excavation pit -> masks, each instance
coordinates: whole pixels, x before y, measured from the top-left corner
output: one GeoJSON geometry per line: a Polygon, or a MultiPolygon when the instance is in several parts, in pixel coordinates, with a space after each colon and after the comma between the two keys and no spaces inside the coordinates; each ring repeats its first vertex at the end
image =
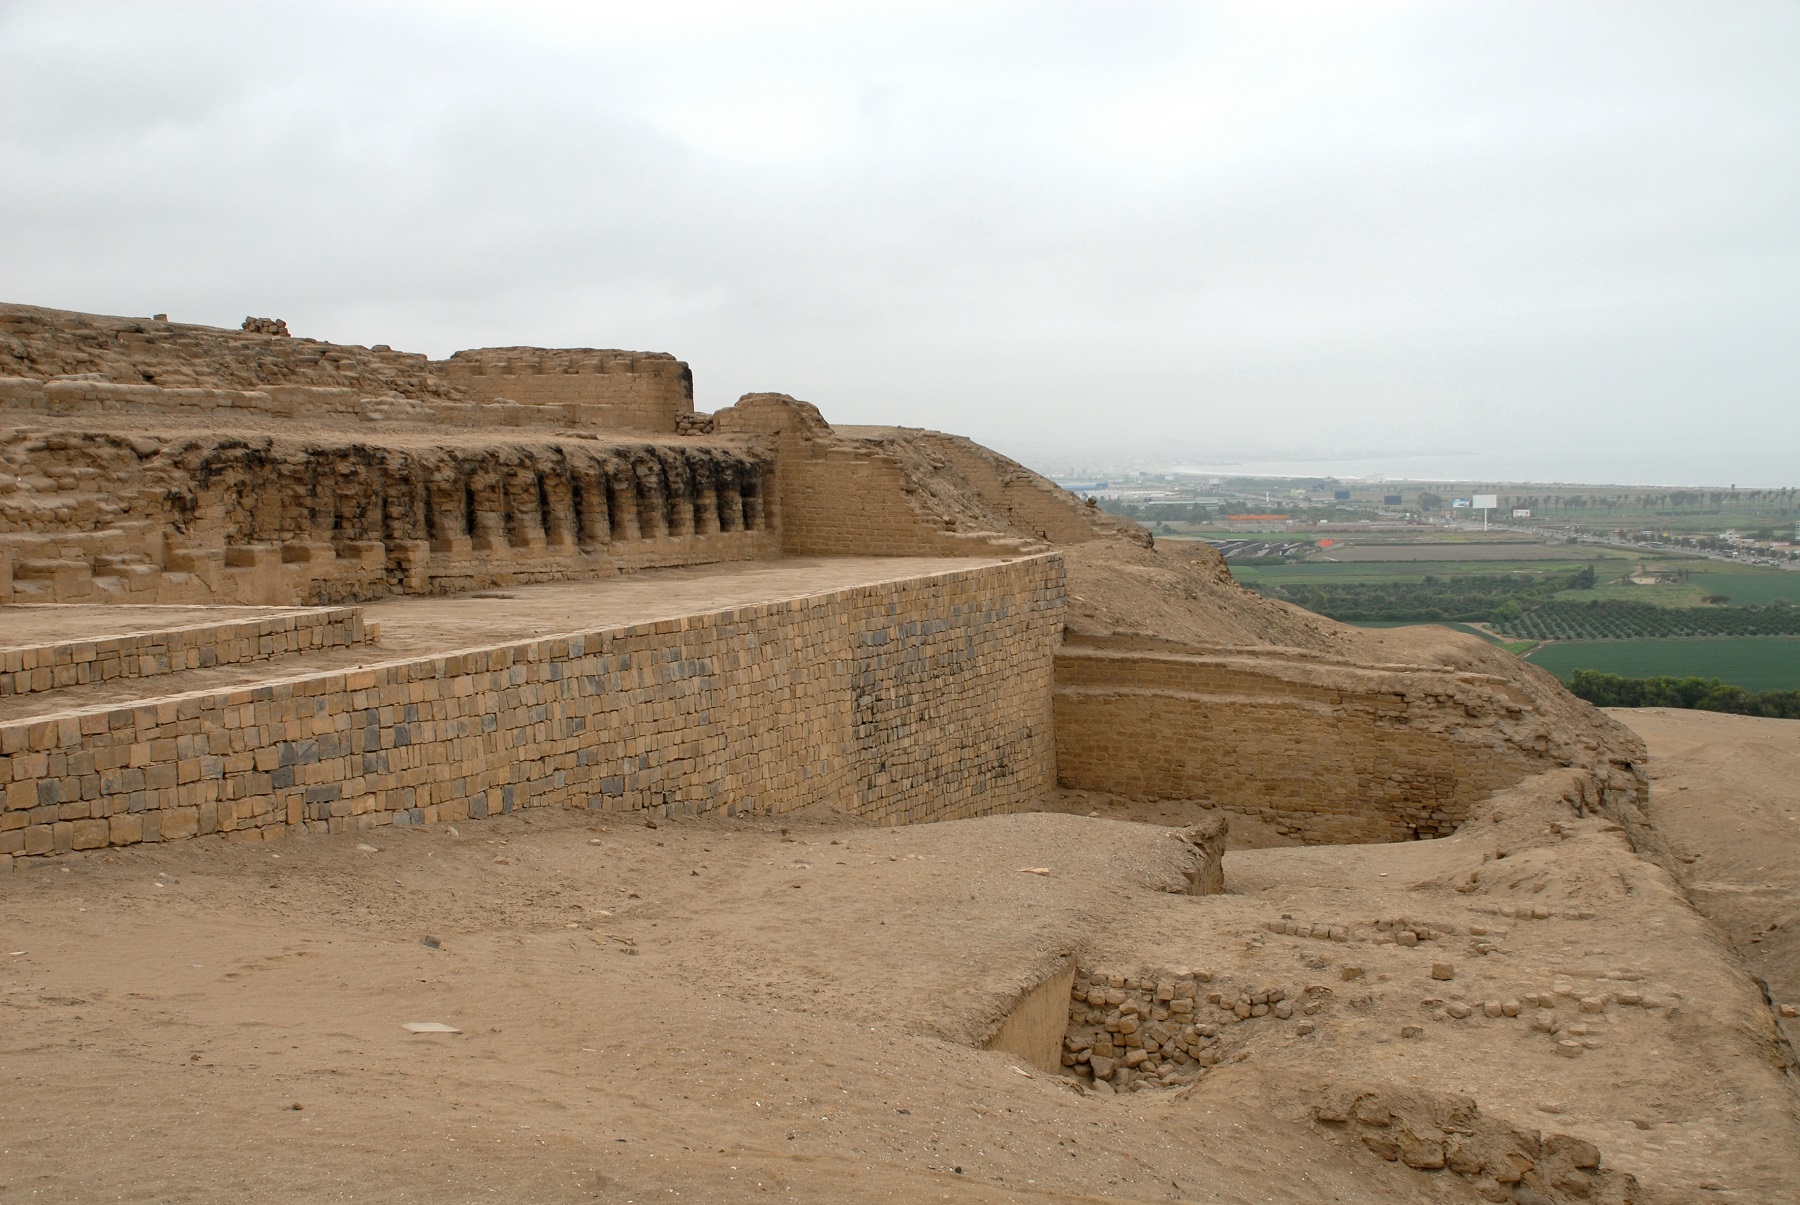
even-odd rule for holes
{"type": "Polygon", "coordinates": [[[1179,1089],[1196,1083],[1214,1066],[1247,1058],[1254,1043],[1272,1028],[1301,1039],[1313,1033],[1332,1001],[1333,991],[1322,983],[1225,983],[1207,970],[1190,968],[1143,970],[1130,974],[1077,966],[1072,960],[1027,991],[986,1044],[986,1049],[1013,1055],[1036,1067],[1076,1082],[1085,1090],[1107,1094],[1179,1089]]]}

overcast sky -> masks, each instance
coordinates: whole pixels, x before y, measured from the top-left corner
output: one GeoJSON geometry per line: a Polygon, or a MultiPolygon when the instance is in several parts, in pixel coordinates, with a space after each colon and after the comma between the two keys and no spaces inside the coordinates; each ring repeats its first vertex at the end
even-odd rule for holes
{"type": "Polygon", "coordinates": [[[665,349],[691,362],[703,410],[756,389],[813,400],[832,421],[901,423],[964,432],[1046,467],[1160,457],[1176,463],[1619,482],[1800,484],[1800,3],[1687,3],[1052,3],[759,2],[329,4],[0,4],[0,299],[235,326],[246,314],[285,318],[297,334],[430,352],[512,343],[665,349]]]}

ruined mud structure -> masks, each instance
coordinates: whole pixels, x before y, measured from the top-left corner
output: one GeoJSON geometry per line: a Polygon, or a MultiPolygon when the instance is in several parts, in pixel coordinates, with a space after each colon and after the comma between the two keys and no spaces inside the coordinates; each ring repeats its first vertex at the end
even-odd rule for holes
{"type": "Polygon", "coordinates": [[[1470,669],[1355,663],[1328,648],[1201,646],[1134,634],[1069,634],[1060,546],[1105,541],[1136,549],[1147,539],[1016,465],[967,442],[920,432],[834,431],[809,404],[758,394],[712,416],[695,415],[688,366],[664,354],[514,348],[461,352],[447,360],[291,338],[253,320],[242,332],[10,307],[0,311],[0,604],[283,608],[270,618],[217,620],[155,631],[154,612],[132,611],[130,636],[98,628],[92,640],[5,641],[0,693],[16,698],[0,732],[7,801],[0,851],[14,857],[299,823],[329,829],[444,820],[541,805],[691,812],[789,808],[850,794],[859,812],[887,822],[1017,810],[1056,785],[1193,801],[1253,814],[1311,841],[1376,841],[1450,833],[1490,791],[1551,767],[1582,766],[1595,806],[1634,809],[1642,784],[1618,735],[1562,719],[1575,706],[1555,689],[1470,669]],[[967,558],[872,586],[622,628],[571,624],[553,637],[382,658],[362,603],[499,591],[543,583],[612,582],[635,570],[849,556],[967,558]],[[353,673],[305,674],[305,649],[365,643],[368,664],[353,673]],[[224,689],[189,689],[181,671],[262,660],[267,668],[224,689]],[[85,705],[79,686],[132,695],[85,705]],[[1149,720],[1170,738],[1144,745],[1149,720]]]}
{"type": "MultiPolygon", "coordinates": [[[[1529,853],[1547,842],[1621,840],[1619,856],[1660,858],[1640,741],[1541,674],[1465,637],[1359,633],[1241,591],[1210,549],[1166,549],[1017,464],[964,439],[905,428],[832,428],[811,404],[760,392],[714,414],[695,413],[689,366],[663,353],[502,347],[427,357],[293,337],[279,321],[252,318],[238,331],[0,305],[0,872],[179,838],[414,831],[539,811],[666,824],[694,817],[778,818],[822,806],[877,827],[1116,804],[1168,806],[1180,824],[1131,873],[1191,907],[1234,908],[1225,823],[1285,844],[1374,846],[1433,838],[1508,842],[1432,879],[1470,912],[1258,913],[1241,949],[1285,941],[1303,961],[1278,981],[1170,961],[1182,931],[1143,922],[1166,938],[1055,943],[945,1033],[955,1043],[1013,1054],[1085,1097],[1189,1088],[1251,1055],[1269,1025],[1293,1040],[1322,1038],[1369,965],[1450,981],[1452,943],[1466,960],[1500,953],[1509,919],[1591,920],[1579,892],[1530,898],[1529,853]],[[1370,952],[1324,977],[1345,950],[1370,952]]],[[[1637,1200],[1638,1186],[1585,1140],[1491,1120],[1457,1094],[1342,1086],[1307,1097],[1317,1133],[1419,1174],[1444,1173],[1484,1200],[1637,1200]]],[[[1425,996],[1418,1022],[1513,1025],[1560,1060],[1600,1047],[1591,1017],[1677,1010],[1664,994],[1620,980],[1425,996]]]]}

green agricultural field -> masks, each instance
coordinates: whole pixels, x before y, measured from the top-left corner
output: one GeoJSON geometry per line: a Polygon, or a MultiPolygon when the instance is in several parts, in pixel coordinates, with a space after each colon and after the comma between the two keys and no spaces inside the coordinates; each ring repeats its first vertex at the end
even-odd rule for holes
{"type": "Polygon", "coordinates": [[[1777,601],[1800,605],[1800,572],[1756,567],[1745,567],[1734,571],[1692,573],[1688,584],[1696,586],[1707,595],[1720,594],[1730,597],[1732,606],[1763,605],[1777,601]]]}
{"type": "Polygon", "coordinates": [[[1597,581],[1593,590],[1563,591],[1556,598],[1577,601],[1610,600],[1646,603],[1663,607],[1697,607],[1710,595],[1726,595],[1733,606],[1764,605],[1781,599],[1800,606],[1800,572],[1753,566],[1736,566],[1689,557],[1635,557],[1617,550],[1588,549],[1585,562],[1529,560],[1420,561],[1416,560],[1358,561],[1330,561],[1331,549],[1315,554],[1308,560],[1266,564],[1233,563],[1232,572],[1244,585],[1286,585],[1420,582],[1428,575],[1441,579],[1453,576],[1511,574],[1539,576],[1564,574],[1584,563],[1594,563],[1597,581]],[[1686,572],[1685,580],[1644,586],[1624,581],[1640,564],[1649,572],[1686,572]]]}
{"type": "Polygon", "coordinates": [[[1751,691],[1800,689],[1800,637],[1741,637],[1717,638],[1569,641],[1545,643],[1525,658],[1567,681],[1575,669],[1588,669],[1635,679],[1665,676],[1715,678],[1751,691]]]}
{"type": "Polygon", "coordinates": [[[1714,591],[1691,578],[1685,582],[1649,585],[1602,583],[1589,590],[1564,590],[1553,596],[1558,601],[1586,602],[1603,600],[1642,603],[1668,608],[1701,607],[1714,591]]]}
{"type": "MultiPolygon", "coordinates": [[[[1308,584],[1417,583],[1429,576],[1441,579],[1457,576],[1487,576],[1505,574],[1529,575],[1534,577],[1564,575],[1580,567],[1580,563],[1535,561],[1531,562],[1483,561],[1440,562],[1399,561],[1377,562],[1341,562],[1313,559],[1303,562],[1263,566],[1231,565],[1232,574],[1245,584],[1291,585],[1308,584]]],[[[1597,568],[1597,575],[1615,577],[1630,567],[1603,561],[1597,568]]]]}

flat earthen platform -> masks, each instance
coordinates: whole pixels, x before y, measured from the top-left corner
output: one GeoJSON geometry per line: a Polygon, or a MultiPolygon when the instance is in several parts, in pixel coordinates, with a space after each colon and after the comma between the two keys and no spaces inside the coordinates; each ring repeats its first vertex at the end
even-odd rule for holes
{"type": "Polygon", "coordinates": [[[397,598],[363,606],[366,621],[380,623],[382,647],[404,655],[425,655],[462,648],[663,620],[1001,564],[1014,558],[853,557],[849,558],[797,558],[639,571],[610,580],[542,584],[438,599],[397,598]]]}
{"type": "Polygon", "coordinates": [[[21,646],[42,645],[149,633],[199,625],[258,620],[317,609],[302,607],[97,604],[36,604],[0,605],[0,650],[21,646]]]}
{"type": "MultiPolygon", "coordinates": [[[[639,571],[610,579],[533,585],[440,598],[401,597],[358,606],[367,625],[378,626],[379,636],[367,644],[308,650],[235,664],[180,670],[151,677],[96,682],[0,699],[0,722],[213,689],[256,684],[300,674],[362,668],[392,660],[422,658],[569,633],[649,623],[1003,563],[1010,558],[799,558],[639,571]]],[[[75,604],[0,606],[0,646],[98,640],[113,636],[211,624],[226,624],[316,613],[318,608],[207,606],[117,606],[75,604]]]]}

